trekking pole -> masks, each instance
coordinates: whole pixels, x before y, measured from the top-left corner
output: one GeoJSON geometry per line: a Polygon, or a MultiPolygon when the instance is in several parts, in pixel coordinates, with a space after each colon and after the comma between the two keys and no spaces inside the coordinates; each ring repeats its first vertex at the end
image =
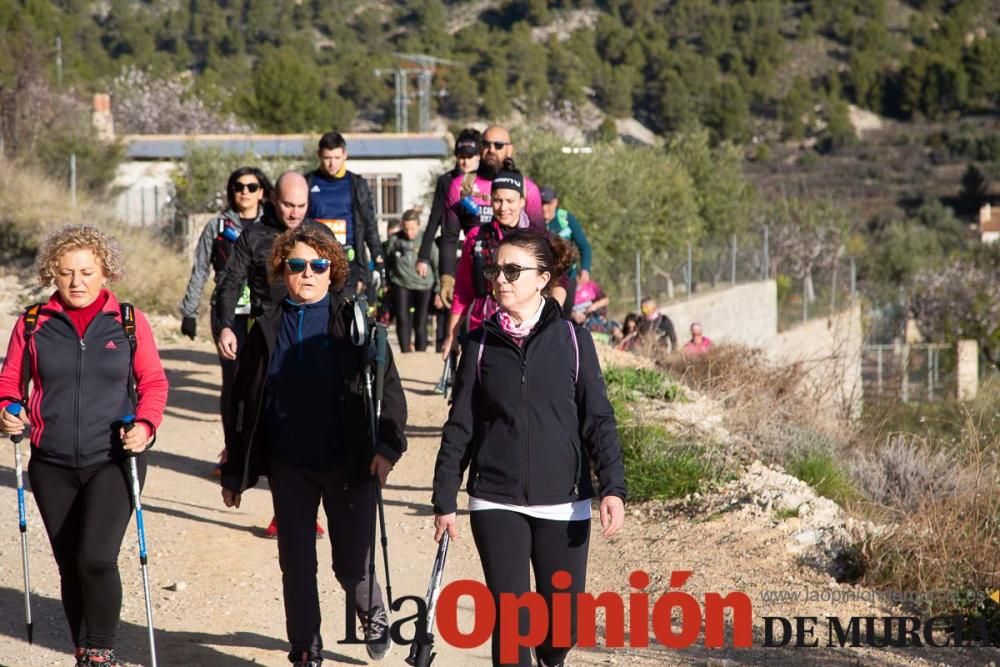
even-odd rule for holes
{"type": "MultiPolygon", "coordinates": [[[[131,489],[135,510],[139,549],[139,554],[145,599],[145,606],[152,667],[157,667],[157,663],[148,572],[148,563],[142,507],[141,502],[139,477],[136,460],[137,454],[126,452],[128,460],[131,489]]],[[[128,415],[122,420],[125,431],[131,431],[135,425],[135,415],[128,415]]]]}
{"type": "MultiPolygon", "coordinates": [[[[375,392],[374,396],[375,410],[375,426],[373,442],[373,452],[377,444],[378,424],[381,414],[384,391],[384,379],[387,361],[387,344],[388,332],[385,326],[376,323],[374,331],[375,353],[375,392]]],[[[388,604],[392,606],[391,580],[389,571],[388,544],[385,517],[385,511],[380,480],[376,476],[375,487],[381,534],[381,541],[386,581],[386,592],[388,604]]]]}
{"type": "MultiPolygon", "coordinates": [[[[33,645],[33,625],[30,600],[30,570],[27,537],[27,530],[26,507],[24,496],[23,471],[20,444],[24,437],[25,433],[9,436],[14,446],[18,510],[22,557],[22,566],[24,582],[24,610],[27,632],[28,643],[33,645]]],[[[22,406],[18,403],[12,403],[7,408],[8,413],[15,417],[20,415],[22,406]]],[[[25,425],[26,431],[31,427],[25,425]]]]}
{"type": "Polygon", "coordinates": [[[445,359],[443,372],[440,380],[433,391],[443,394],[445,400],[447,400],[448,392],[448,385],[450,377],[452,362],[452,355],[449,353],[445,359]]]}
{"type": "Polygon", "coordinates": [[[427,608],[426,631],[423,636],[417,635],[411,645],[409,656],[405,659],[406,663],[414,667],[429,667],[434,659],[433,646],[434,642],[433,627],[436,610],[436,605],[440,591],[450,538],[446,530],[439,543],[428,587],[426,598],[427,608]]]}

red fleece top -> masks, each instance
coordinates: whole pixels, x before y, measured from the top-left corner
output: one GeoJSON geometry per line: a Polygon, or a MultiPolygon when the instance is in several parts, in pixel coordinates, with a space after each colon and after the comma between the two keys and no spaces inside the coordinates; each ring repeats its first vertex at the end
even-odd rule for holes
{"type": "Polygon", "coordinates": [[[90,305],[80,308],[75,308],[66,303],[61,296],[57,296],[63,308],[65,314],[69,317],[80,337],[82,339],[87,328],[96,315],[103,310],[108,301],[109,293],[107,289],[102,289],[98,296],[90,305]]]}

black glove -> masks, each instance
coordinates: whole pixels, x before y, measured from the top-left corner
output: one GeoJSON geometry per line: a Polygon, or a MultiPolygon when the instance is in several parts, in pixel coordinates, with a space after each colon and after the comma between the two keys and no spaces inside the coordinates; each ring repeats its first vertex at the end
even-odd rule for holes
{"type": "Polygon", "coordinates": [[[181,332],[192,340],[196,338],[197,321],[197,317],[189,317],[185,316],[182,320],[181,332]]]}

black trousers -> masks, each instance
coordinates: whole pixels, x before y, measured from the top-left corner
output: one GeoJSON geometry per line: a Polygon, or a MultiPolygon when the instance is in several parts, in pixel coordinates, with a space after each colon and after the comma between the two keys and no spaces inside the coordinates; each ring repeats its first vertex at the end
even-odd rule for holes
{"type": "Polygon", "coordinates": [[[332,566],[336,579],[346,593],[354,593],[356,610],[366,612],[372,606],[384,606],[379,585],[375,582],[372,605],[368,599],[368,566],[373,487],[372,479],[357,482],[349,479],[343,470],[321,471],[282,462],[272,457],[270,463],[269,484],[271,490],[275,517],[279,527],[278,536],[279,564],[281,569],[287,634],[291,645],[290,659],[297,660],[305,652],[312,656],[319,656],[323,646],[320,633],[321,615],[317,584],[316,518],[320,501],[325,510],[333,556],[332,566]]]}
{"type": "MultiPolygon", "coordinates": [[[[569,572],[572,578],[572,586],[564,591],[573,594],[571,629],[571,640],[576,641],[576,594],[585,591],[590,525],[590,520],[570,521],[557,521],[538,519],[507,510],[482,510],[470,512],[472,534],[482,562],[485,579],[498,610],[500,593],[522,594],[531,590],[529,567],[533,569],[538,592],[546,599],[550,610],[553,591],[551,575],[560,569],[569,572]]],[[[552,648],[551,623],[550,631],[544,642],[536,648],[536,654],[548,665],[559,665],[569,652],[569,648],[552,648]]],[[[492,637],[492,653],[493,665],[500,665],[499,618],[492,637]]],[[[530,648],[524,646],[519,652],[518,667],[533,667],[530,648]]],[[[519,634],[527,634],[529,617],[527,610],[523,610],[519,620],[519,634]]]]}
{"type": "MultiPolygon", "coordinates": [[[[222,374],[222,386],[220,400],[220,412],[223,424],[224,434],[228,435],[230,429],[232,425],[232,391],[236,373],[236,360],[226,359],[220,356],[219,358],[222,374]]],[[[250,315],[236,315],[234,322],[233,330],[237,340],[237,358],[244,345],[248,335],[250,319],[250,315]]]]}
{"type": "Polygon", "coordinates": [[[419,353],[427,349],[427,323],[429,306],[432,296],[432,290],[409,290],[393,283],[391,290],[394,306],[397,333],[400,346],[402,352],[408,352],[410,348],[411,329],[415,338],[415,348],[419,353]]]}
{"type": "MultiPolygon", "coordinates": [[[[28,474],[33,494],[40,511],[60,573],[62,602],[74,645],[78,647],[113,649],[120,615],[122,592],[118,563],[119,550],[133,510],[128,472],[122,463],[101,463],[78,469],[53,465],[33,456],[30,461],[28,474]]],[[[141,485],[146,475],[146,456],[139,455],[137,462],[141,485]]]]}

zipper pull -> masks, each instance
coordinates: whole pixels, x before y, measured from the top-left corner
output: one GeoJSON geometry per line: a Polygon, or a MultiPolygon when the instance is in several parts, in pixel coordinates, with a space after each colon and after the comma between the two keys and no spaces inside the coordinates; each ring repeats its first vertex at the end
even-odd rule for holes
{"type": "Polygon", "coordinates": [[[85,342],[83,338],[82,337],[79,341],[81,350],[85,351],[87,349],[86,346],[85,342]]]}
{"type": "Polygon", "coordinates": [[[522,373],[521,378],[521,384],[525,384],[526,382],[526,360],[524,360],[521,365],[521,369],[522,373]]]}

